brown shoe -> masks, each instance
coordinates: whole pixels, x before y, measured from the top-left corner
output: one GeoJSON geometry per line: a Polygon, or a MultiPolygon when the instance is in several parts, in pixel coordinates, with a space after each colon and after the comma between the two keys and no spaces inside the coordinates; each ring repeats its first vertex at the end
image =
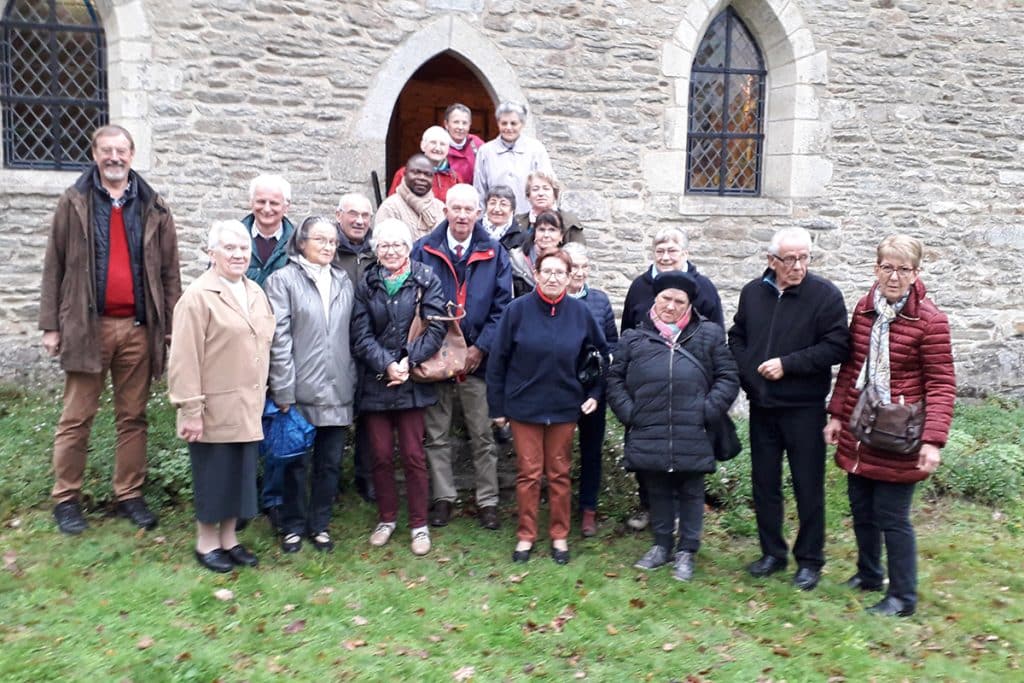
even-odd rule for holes
{"type": "Polygon", "coordinates": [[[478,513],[478,519],[481,527],[491,530],[498,530],[501,525],[498,511],[496,506],[486,506],[481,508],[478,513]]]}
{"type": "Polygon", "coordinates": [[[431,510],[429,522],[431,526],[440,527],[448,525],[451,515],[452,504],[448,501],[438,500],[434,504],[431,510]]]}
{"type": "Polygon", "coordinates": [[[584,537],[592,537],[597,535],[597,531],[596,510],[583,509],[581,517],[581,535],[584,537]]]}

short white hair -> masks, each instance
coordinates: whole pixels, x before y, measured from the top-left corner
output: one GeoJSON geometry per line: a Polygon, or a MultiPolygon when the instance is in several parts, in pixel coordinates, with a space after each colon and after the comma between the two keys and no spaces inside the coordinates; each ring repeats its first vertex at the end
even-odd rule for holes
{"type": "Polygon", "coordinates": [[[474,206],[479,206],[480,202],[479,194],[473,185],[463,183],[452,186],[448,191],[446,197],[446,206],[450,205],[453,199],[461,199],[472,204],[474,206]]]}
{"type": "Polygon", "coordinates": [[[513,113],[517,115],[521,123],[525,124],[527,117],[527,107],[520,103],[512,101],[506,101],[499,104],[495,111],[495,117],[496,121],[500,121],[500,119],[503,115],[513,113]]]}
{"type": "Polygon", "coordinates": [[[772,237],[768,249],[768,253],[777,256],[781,247],[784,242],[798,242],[807,248],[809,254],[813,247],[813,243],[811,235],[805,228],[799,227],[791,227],[778,230],[772,237]]]}
{"type": "Polygon", "coordinates": [[[399,219],[393,218],[388,218],[379,222],[374,225],[373,233],[370,238],[370,246],[375,251],[379,242],[401,241],[406,244],[411,251],[413,243],[412,232],[409,226],[399,219]]]}
{"type": "Polygon", "coordinates": [[[250,202],[254,199],[257,189],[262,188],[280,191],[286,203],[290,203],[291,197],[291,185],[283,176],[275,174],[261,174],[252,179],[249,186],[249,198],[250,202]]]}
{"type": "Polygon", "coordinates": [[[574,242],[570,242],[560,246],[561,250],[570,255],[570,257],[576,257],[589,258],[587,248],[582,244],[574,242]]]}
{"type": "Polygon", "coordinates": [[[440,126],[434,125],[427,128],[423,133],[421,140],[421,144],[430,140],[437,140],[445,142],[450,145],[453,143],[450,135],[446,129],[440,126]]]}
{"type": "Polygon", "coordinates": [[[681,229],[674,227],[667,227],[659,230],[656,234],[651,247],[656,247],[661,244],[667,242],[673,242],[679,245],[682,249],[687,250],[689,242],[686,233],[681,229]]]}
{"type": "Polygon", "coordinates": [[[336,210],[345,211],[348,206],[357,201],[364,202],[370,207],[372,213],[372,204],[367,196],[356,192],[350,192],[342,195],[339,199],[336,210]]]}
{"type": "Polygon", "coordinates": [[[225,233],[232,233],[247,240],[251,240],[251,234],[250,230],[246,228],[244,224],[237,220],[223,220],[215,221],[211,226],[207,238],[207,250],[213,250],[221,244],[225,233]]]}

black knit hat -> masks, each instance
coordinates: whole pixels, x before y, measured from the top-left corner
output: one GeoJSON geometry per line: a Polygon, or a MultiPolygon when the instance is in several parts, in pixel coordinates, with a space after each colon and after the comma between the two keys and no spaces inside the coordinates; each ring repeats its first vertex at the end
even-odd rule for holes
{"type": "Polygon", "coordinates": [[[688,297],[691,302],[695,299],[697,291],[696,281],[687,273],[682,271],[675,270],[660,273],[654,278],[653,285],[655,295],[667,289],[678,289],[686,292],[688,297]]]}

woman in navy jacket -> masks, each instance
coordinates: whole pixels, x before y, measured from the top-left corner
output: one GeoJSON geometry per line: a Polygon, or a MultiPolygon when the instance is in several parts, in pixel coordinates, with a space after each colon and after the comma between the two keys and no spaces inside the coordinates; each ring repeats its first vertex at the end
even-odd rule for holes
{"type": "Polygon", "coordinates": [[[584,302],[565,295],[572,261],[564,252],[557,250],[543,255],[535,265],[537,290],[509,304],[500,322],[490,354],[486,378],[491,418],[510,421],[517,458],[516,490],[519,519],[513,561],[526,562],[536,539],[541,474],[547,475],[550,504],[549,532],[553,560],[560,565],[569,562],[568,536],[570,525],[571,489],[570,469],[573,432],[580,414],[589,414],[597,408],[601,390],[600,384],[586,391],[577,376],[577,363],[582,351],[591,345],[607,356],[606,339],[584,302]]]}

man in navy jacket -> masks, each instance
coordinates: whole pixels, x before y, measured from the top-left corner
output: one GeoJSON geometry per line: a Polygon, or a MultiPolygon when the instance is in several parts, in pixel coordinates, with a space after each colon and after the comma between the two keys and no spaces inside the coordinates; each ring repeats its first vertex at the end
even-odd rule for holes
{"type": "Polygon", "coordinates": [[[768,267],[762,276],[749,282],[741,292],[734,324],[728,332],[729,344],[739,368],[741,384],[750,402],[750,436],[753,494],[762,557],[748,566],[749,574],[759,578],[786,568],[788,551],[783,534],[782,455],[787,453],[799,515],[799,531],[792,551],[799,567],[792,583],[802,590],[811,590],[817,585],[824,560],[825,514],[824,481],[825,457],[825,399],[830,387],[832,366],[846,359],[849,343],[847,313],[842,294],[831,282],[808,271],[811,252],[811,235],[803,228],[787,228],[774,234],[767,253],[768,267]]]}
{"type": "Polygon", "coordinates": [[[472,186],[460,183],[450,189],[446,198],[445,219],[431,232],[416,242],[410,258],[430,266],[440,280],[447,299],[464,306],[465,316],[460,323],[469,350],[466,374],[451,381],[436,384],[438,402],[426,410],[425,421],[426,433],[425,446],[430,467],[433,503],[429,521],[434,527],[448,524],[457,493],[454,483],[450,434],[455,398],[461,403],[473,457],[476,479],[476,502],[481,527],[499,529],[497,459],[489,415],[484,378],[487,356],[501,315],[512,297],[511,271],[508,253],[480,224],[479,196],[472,186]]]}

